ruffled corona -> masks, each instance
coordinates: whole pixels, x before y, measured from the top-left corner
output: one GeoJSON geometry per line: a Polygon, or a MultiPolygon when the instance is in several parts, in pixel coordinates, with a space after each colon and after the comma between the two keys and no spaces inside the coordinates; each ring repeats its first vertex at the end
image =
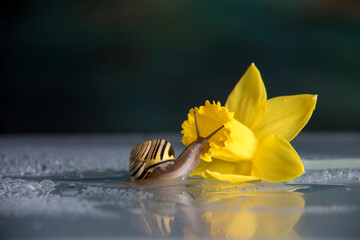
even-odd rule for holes
{"type": "Polygon", "coordinates": [[[194,108],[189,111],[188,118],[182,125],[182,134],[184,135],[182,140],[183,144],[187,146],[197,138],[194,121],[194,116],[193,112],[196,111],[199,128],[202,136],[206,136],[211,133],[212,129],[216,129],[222,125],[224,125],[224,129],[209,140],[210,146],[209,151],[202,156],[202,160],[210,162],[212,157],[226,160],[232,162],[232,161],[237,162],[243,160],[250,160],[254,155],[257,144],[257,141],[255,136],[251,130],[233,118],[233,113],[229,112],[226,108],[221,106],[220,102],[213,102],[212,105],[209,101],[205,101],[205,106],[201,106],[200,108],[194,108]]]}

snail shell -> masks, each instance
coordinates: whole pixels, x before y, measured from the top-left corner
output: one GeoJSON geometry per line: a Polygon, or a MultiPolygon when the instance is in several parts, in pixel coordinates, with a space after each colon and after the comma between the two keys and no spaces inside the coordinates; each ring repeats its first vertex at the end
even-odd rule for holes
{"type": "Polygon", "coordinates": [[[154,168],[161,167],[163,168],[169,164],[171,164],[175,161],[175,157],[174,150],[170,142],[163,139],[152,139],[154,140],[145,141],[142,143],[137,145],[132,148],[130,154],[130,158],[129,171],[134,178],[139,179],[145,179],[154,168]]]}

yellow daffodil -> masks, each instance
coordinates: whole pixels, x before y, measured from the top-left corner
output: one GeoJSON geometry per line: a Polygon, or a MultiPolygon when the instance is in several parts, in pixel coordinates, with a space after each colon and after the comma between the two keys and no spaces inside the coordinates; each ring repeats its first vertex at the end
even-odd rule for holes
{"type": "Polygon", "coordinates": [[[219,103],[206,101],[204,106],[191,109],[188,115],[188,119],[182,124],[183,142],[186,146],[197,139],[193,112],[196,111],[201,135],[206,136],[223,124],[224,128],[210,140],[210,147],[208,152],[202,156],[202,161],[190,176],[200,176],[208,179],[235,182],[242,182],[262,179],[271,182],[287,181],[304,173],[304,168],[300,158],[289,142],[299,133],[309,120],[316,105],[317,95],[311,95],[307,94],[277,97],[267,100],[267,94],[260,74],[257,68],[252,64],[230,94],[224,107],[219,103]]]}

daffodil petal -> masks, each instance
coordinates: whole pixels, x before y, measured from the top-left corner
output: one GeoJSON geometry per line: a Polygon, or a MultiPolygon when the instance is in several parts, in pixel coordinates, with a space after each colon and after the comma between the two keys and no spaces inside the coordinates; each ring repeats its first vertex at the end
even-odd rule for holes
{"type": "Polygon", "coordinates": [[[269,134],[275,134],[284,138],[288,141],[291,141],[301,130],[305,126],[309,120],[315,108],[317,100],[317,95],[303,94],[302,95],[298,95],[278,97],[274,98],[268,100],[267,105],[267,113],[263,119],[253,130],[259,138],[263,138],[265,136],[269,134]]]}
{"type": "Polygon", "coordinates": [[[218,171],[224,173],[233,173],[235,168],[235,164],[230,162],[223,161],[218,159],[213,159],[211,163],[203,161],[202,160],[199,164],[193,171],[190,175],[190,177],[196,177],[194,176],[202,177],[204,172],[207,170],[216,171],[218,171]]]}
{"type": "Polygon", "coordinates": [[[289,142],[283,138],[275,135],[267,135],[260,143],[258,149],[253,159],[253,167],[251,173],[252,176],[255,176],[263,180],[270,182],[279,182],[286,181],[299,176],[305,172],[304,167],[299,156],[289,142]]]}
{"type": "Polygon", "coordinates": [[[190,175],[190,177],[194,177],[197,176],[202,177],[204,172],[207,170],[214,172],[219,172],[223,174],[227,174],[246,175],[250,175],[252,166],[252,162],[247,160],[236,163],[232,162],[224,161],[219,159],[213,158],[211,163],[209,162],[201,161],[199,164],[193,171],[190,175]]]}
{"type": "Polygon", "coordinates": [[[204,172],[203,173],[203,177],[210,180],[217,180],[229,182],[233,183],[237,183],[250,181],[254,181],[259,180],[259,178],[251,176],[238,175],[234,174],[223,174],[219,172],[214,172],[207,170],[204,172]]]}
{"type": "Polygon", "coordinates": [[[267,103],[266,105],[267,97],[266,90],[259,71],[254,64],[251,64],[247,71],[242,77],[228,97],[225,106],[230,111],[235,113],[233,117],[251,129],[253,128],[262,120],[266,113],[267,103]]]}

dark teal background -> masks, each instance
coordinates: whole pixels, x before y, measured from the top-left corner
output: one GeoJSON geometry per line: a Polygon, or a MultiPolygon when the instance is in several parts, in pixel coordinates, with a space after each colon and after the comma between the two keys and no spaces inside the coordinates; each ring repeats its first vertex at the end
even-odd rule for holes
{"type": "Polygon", "coordinates": [[[0,29],[1,73],[1,86],[0,90],[1,108],[0,131],[4,133],[85,132],[162,131],[178,131],[190,108],[203,104],[205,100],[218,100],[224,104],[227,96],[250,64],[254,62],[261,72],[269,97],[305,93],[318,94],[318,105],[306,130],[360,130],[360,8],[359,1],[303,1],[168,1],[44,1],[11,1],[2,4],[0,29]]]}

